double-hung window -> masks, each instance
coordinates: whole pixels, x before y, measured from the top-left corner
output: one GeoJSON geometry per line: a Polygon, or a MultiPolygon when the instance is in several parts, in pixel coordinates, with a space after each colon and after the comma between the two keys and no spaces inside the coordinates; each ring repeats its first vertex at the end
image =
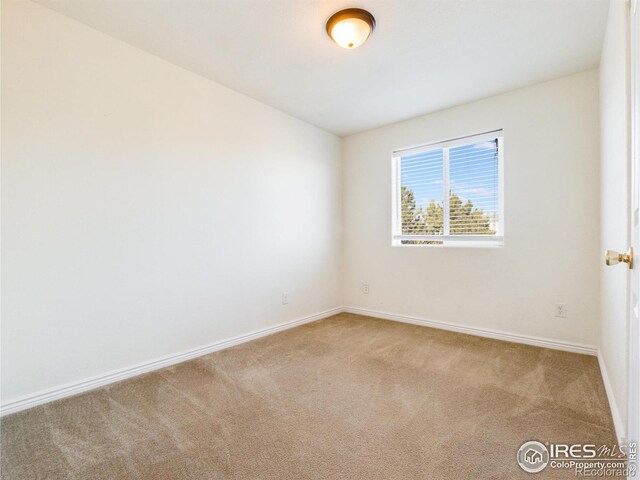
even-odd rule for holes
{"type": "Polygon", "coordinates": [[[489,246],[501,246],[504,240],[503,171],[503,131],[500,130],[393,152],[393,221],[392,245],[489,246]]]}

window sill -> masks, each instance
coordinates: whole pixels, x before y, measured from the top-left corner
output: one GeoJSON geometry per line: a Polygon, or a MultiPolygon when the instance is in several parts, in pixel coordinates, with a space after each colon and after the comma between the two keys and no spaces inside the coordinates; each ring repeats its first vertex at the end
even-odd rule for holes
{"type": "Polygon", "coordinates": [[[472,238],[461,238],[458,236],[401,236],[400,235],[392,237],[392,247],[415,247],[422,248],[426,247],[439,248],[504,248],[504,237],[500,236],[493,236],[489,237],[475,236],[472,238]],[[444,243],[438,244],[403,244],[402,241],[439,241],[444,243]]]}
{"type": "Polygon", "coordinates": [[[493,249],[500,249],[505,247],[504,243],[490,242],[452,242],[454,243],[440,244],[424,244],[420,245],[412,244],[404,244],[396,243],[392,244],[392,247],[397,248],[468,248],[493,249]]]}

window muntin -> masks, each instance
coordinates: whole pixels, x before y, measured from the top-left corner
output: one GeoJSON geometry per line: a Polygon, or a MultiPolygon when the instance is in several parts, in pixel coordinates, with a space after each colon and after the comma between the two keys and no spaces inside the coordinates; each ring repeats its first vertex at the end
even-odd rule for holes
{"type": "Polygon", "coordinates": [[[430,145],[394,152],[393,161],[394,196],[393,215],[393,245],[442,245],[491,246],[502,245],[504,236],[503,217],[502,166],[503,162],[502,131],[494,131],[430,145]]]}

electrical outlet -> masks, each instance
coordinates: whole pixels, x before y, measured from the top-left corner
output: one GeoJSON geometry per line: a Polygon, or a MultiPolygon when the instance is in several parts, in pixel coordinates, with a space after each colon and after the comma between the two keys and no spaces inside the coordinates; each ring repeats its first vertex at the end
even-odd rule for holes
{"type": "Polygon", "coordinates": [[[562,318],[566,318],[567,316],[567,305],[562,303],[557,303],[559,304],[555,304],[554,315],[556,317],[562,318]]]}
{"type": "Polygon", "coordinates": [[[282,297],[282,304],[285,305],[289,303],[288,300],[289,293],[287,292],[283,292],[282,297]]]}
{"type": "Polygon", "coordinates": [[[362,292],[367,295],[370,293],[370,285],[367,283],[363,283],[362,286],[362,292]]]}

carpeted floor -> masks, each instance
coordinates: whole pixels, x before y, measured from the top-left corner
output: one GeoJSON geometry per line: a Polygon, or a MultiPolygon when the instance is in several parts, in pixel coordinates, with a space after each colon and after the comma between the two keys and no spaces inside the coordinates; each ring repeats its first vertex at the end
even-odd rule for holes
{"type": "Polygon", "coordinates": [[[534,475],[519,470],[515,454],[524,441],[614,444],[615,435],[596,358],[492,340],[348,314],[342,314],[168,368],[3,418],[1,422],[1,479],[294,479],[455,479],[576,478],[571,471],[546,470],[534,475]]]}

